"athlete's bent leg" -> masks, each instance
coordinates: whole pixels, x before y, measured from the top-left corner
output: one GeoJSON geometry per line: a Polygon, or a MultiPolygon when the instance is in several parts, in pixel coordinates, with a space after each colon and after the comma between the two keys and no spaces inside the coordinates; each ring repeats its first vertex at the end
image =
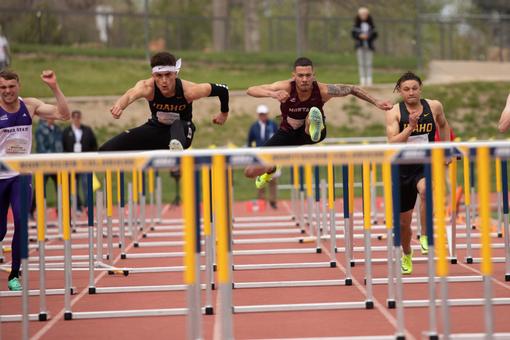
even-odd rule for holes
{"type": "Polygon", "coordinates": [[[158,126],[151,122],[148,122],[136,128],[127,130],[109,140],[102,145],[99,149],[100,152],[107,151],[128,151],[147,150],[168,149],[170,138],[170,126],[158,126]]]}

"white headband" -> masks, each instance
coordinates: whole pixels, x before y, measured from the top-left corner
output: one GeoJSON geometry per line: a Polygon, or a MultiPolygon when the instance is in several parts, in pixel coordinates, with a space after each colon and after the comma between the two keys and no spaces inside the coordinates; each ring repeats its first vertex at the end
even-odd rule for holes
{"type": "Polygon", "coordinates": [[[178,73],[181,67],[181,59],[178,59],[175,66],[171,65],[162,65],[154,66],[152,69],[152,73],[174,72],[178,73]]]}

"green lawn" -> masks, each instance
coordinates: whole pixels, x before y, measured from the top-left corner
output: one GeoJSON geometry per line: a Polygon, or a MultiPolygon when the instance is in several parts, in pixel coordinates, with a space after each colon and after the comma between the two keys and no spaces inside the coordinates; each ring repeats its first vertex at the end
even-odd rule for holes
{"type": "MultiPolygon", "coordinates": [[[[148,63],[143,59],[143,51],[119,49],[78,48],[53,46],[13,45],[13,67],[21,76],[24,96],[50,96],[51,92],[40,83],[39,76],[41,70],[50,68],[56,70],[63,92],[69,96],[119,95],[138,80],[150,76],[148,63]]],[[[223,53],[176,52],[184,61],[180,77],[196,82],[220,82],[228,84],[232,90],[243,90],[254,84],[269,83],[290,77],[292,63],[296,56],[291,53],[261,53],[251,54],[235,52],[223,53]]],[[[323,82],[340,83],[358,83],[358,76],[355,56],[351,54],[336,54],[314,53],[310,55],[315,64],[316,74],[323,82]]],[[[378,83],[394,82],[395,74],[414,68],[415,62],[413,58],[392,59],[381,56],[375,59],[374,79],[378,83]]]]}

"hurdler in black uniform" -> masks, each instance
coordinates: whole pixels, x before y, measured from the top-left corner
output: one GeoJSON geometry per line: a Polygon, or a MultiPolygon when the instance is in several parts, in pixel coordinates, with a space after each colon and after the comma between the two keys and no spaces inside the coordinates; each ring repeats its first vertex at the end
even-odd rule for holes
{"type": "Polygon", "coordinates": [[[173,55],[167,52],[161,52],[151,57],[152,77],[138,82],[134,87],[126,91],[124,95],[119,98],[110,110],[113,117],[118,119],[129,105],[138,99],[144,98],[148,101],[151,112],[151,118],[144,124],[138,127],[127,130],[111,139],[99,148],[100,151],[119,151],[169,149],[185,149],[191,146],[195,129],[192,119],[192,102],[205,97],[218,96],[221,104],[220,111],[213,119],[213,123],[221,125],[226,121],[229,109],[228,105],[229,99],[228,87],[222,84],[206,83],[197,84],[177,78],[181,63],[181,59],[177,60],[173,55]]]}
{"type": "Polygon", "coordinates": [[[151,112],[151,118],[144,124],[136,128],[127,130],[108,141],[100,147],[100,151],[137,150],[169,149],[170,140],[175,139],[180,141],[184,149],[189,148],[192,142],[195,129],[192,119],[192,103],[188,103],[184,95],[181,79],[177,78],[175,85],[175,95],[172,97],[165,97],[154,83],[154,99],[148,101],[151,112]]]}
{"type": "MultiPolygon", "coordinates": [[[[400,172],[400,189],[401,207],[400,212],[405,212],[414,208],[418,192],[417,189],[417,184],[424,176],[424,164],[403,164],[399,166],[400,172]]],[[[425,99],[421,99],[420,101],[423,108],[423,111],[418,120],[417,126],[408,139],[407,143],[425,143],[434,142],[436,127],[431,108],[425,99]]],[[[400,113],[399,132],[401,132],[409,125],[409,113],[404,102],[400,102],[399,105],[400,113]]]]}

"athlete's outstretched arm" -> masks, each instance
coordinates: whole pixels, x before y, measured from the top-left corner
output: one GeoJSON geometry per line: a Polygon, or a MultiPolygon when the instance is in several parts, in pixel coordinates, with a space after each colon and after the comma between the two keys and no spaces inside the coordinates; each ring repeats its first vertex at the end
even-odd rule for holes
{"type": "Polygon", "coordinates": [[[507,131],[510,127],[510,93],[507,98],[506,105],[501,114],[501,116],[498,125],[498,130],[503,133],[507,131]]]}
{"type": "Polygon", "coordinates": [[[183,81],[184,87],[184,91],[186,99],[191,102],[198,99],[206,97],[212,97],[214,96],[219,97],[220,103],[220,113],[213,117],[213,123],[220,125],[224,124],[228,117],[229,109],[229,93],[228,86],[224,84],[203,83],[197,84],[187,81],[183,81]]]}
{"type": "Polygon", "coordinates": [[[27,98],[26,102],[34,108],[34,113],[44,119],[51,119],[68,120],[70,117],[70,112],[67,101],[65,97],[58,84],[56,76],[54,72],[50,70],[46,70],[42,72],[41,77],[42,81],[47,84],[52,91],[55,97],[56,101],[56,105],[47,104],[40,100],[35,98],[27,98]]]}
{"type": "Polygon", "coordinates": [[[148,84],[151,83],[147,80],[139,80],[135,85],[135,86],[126,91],[115,103],[110,110],[112,116],[116,119],[120,118],[124,110],[133,102],[141,98],[146,97],[150,94],[152,89],[148,84]]]}
{"type": "Polygon", "coordinates": [[[389,110],[394,106],[388,101],[381,101],[376,99],[360,87],[354,85],[338,84],[326,84],[320,83],[321,95],[324,101],[328,101],[330,99],[334,97],[343,97],[348,95],[352,95],[370,103],[380,109],[385,110],[389,110]]]}
{"type": "Polygon", "coordinates": [[[290,94],[289,95],[290,89],[290,80],[280,81],[270,84],[259,85],[248,88],[247,94],[253,97],[261,98],[268,97],[273,98],[283,103],[289,98],[290,94]]]}
{"type": "Polygon", "coordinates": [[[386,112],[386,126],[387,138],[389,143],[405,143],[415,128],[416,128],[420,113],[418,112],[414,113],[409,116],[409,123],[407,127],[403,129],[403,131],[399,132],[399,116],[398,118],[399,108],[396,104],[392,109],[386,112]]]}
{"type": "Polygon", "coordinates": [[[444,113],[444,110],[442,105],[441,102],[437,101],[438,100],[433,100],[432,102],[431,100],[432,107],[435,114],[435,119],[437,126],[438,124],[440,139],[441,137],[441,141],[450,141],[450,128],[444,113]]]}

